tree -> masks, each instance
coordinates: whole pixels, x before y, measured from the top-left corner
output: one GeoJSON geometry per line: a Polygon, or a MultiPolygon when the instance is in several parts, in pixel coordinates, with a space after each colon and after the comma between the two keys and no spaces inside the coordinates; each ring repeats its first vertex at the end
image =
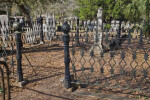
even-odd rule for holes
{"type": "Polygon", "coordinates": [[[78,3],[77,4],[79,5],[79,9],[78,10],[80,11],[79,16],[81,19],[92,19],[96,18],[98,8],[101,7],[103,8],[104,18],[104,19],[108,21],[108,20],[115,19],[125,19],[123,11],[124,11],[125,7],[129,4],[131,0],[77,0],[78,3]]]}
{"type": "MultiPolygon", "coordinates": [[[[81,19],[86,19],[87,21],[87,19],[91,20],[96,18],[97,17],[96,14],[97,16],[97,11],[99,7],[103,8],[103,23],[104,21],[108,24],[111,24],[111,21],[114,20],[118,20],[119,22],[119,28],[117,36],[119,44],[120,44],[121,27],[122,21],[126,21],[127,20],[124,13],[123,13],[126,7],[131,1],[132,0],[77,0],[80,8],[79,9],[79,14],[78,14],[81,19]]],[[[101,36],[103,37],[102,34],[101,36]]]]}
{"type": "Polygon", "coordinates": [[[50,6],[47,6],[47,12],[54,13],[55,13],[56,17],[62,17],[62,16],[66,17],[75,16],[73,15],[73,11],[76,7],[77,9],[78,7],[76,0],[65,0],[62,2],[56,2],[47,4],[50,6]]]}
{"type": "MultiPolygon", "coordinates": [[[[80,19],[84,19],[88,20],[87,19],[91,20],[96,18],[98,8],[101,7],[103,8],[103,21],[105,21],[105,22],[110,24],[112,20],[119,20],[120,22],[120,26],[121,28],[121,23],[122,21],[126,21],[127,20],[124,13],[123,14],[125,7],[126,9],[126,6],[132,1],[130,0],[77,0],[78,2],[78,4],[80,8],[77,10],[79,10],[79,14],[78,14],[80,18],[80,19]]],[[[119,32],[120,34],[121,30],[119,27],[119,32]]]]}
{"type": "Polygon", "coordinates": [[[74,12],[80,19],[87,20],[92,20],[96,18],[97,12],[98,7],[99,9],[99,3],[101,2],[97,2],[100,0],[77,0],[77,4],[79,5],[79,8],[75,9],[74,12]],[[80,13],[77,13],[78,12],[80,13]]]}
{"type": "Polygon", "coordinates": [[[1,3],[0,6],[0,12],[1,10],[0,14],[7,14],[8,16],[11,15],[11,9],[12,5],[11,7],[12,3],[1,3]]]}
{"type": "Polygon", "coordinates": [[[48,2],[52,2],[50,3],[55,2],[61,2],[57,0],[0,0],[0,3],[9,3],[13,4],[11,5],[16,4],[21,11],[27,18],[30,22],[31,20],[30,19],[30,15],[33,10],[33,12],[36,11],[41,11],[42,13],[42,10],[46,9],[44,8],[48,2]],[[30,12],[27,10],[28,8],[30,11],[30,12]],[[40,10],[37,9],[41,8],[40,9],[40,10]]]}
{"type": "Polygon", "coordinates": [[[104,11],[104,15],[107,23],[109,23],[113,20],[118,20],[119,22],[119,26],[118,35],[117,33],[119,39],[120,37],[121,31],[121,27],[122,21],[127,21],[127,20],[124,13],[125,10],[127,5],[132,1],[130,0],[103,0],[103,5],[100,5],[103,7],[104,11]]]}
{"type": "Polygon", "coordinates": [[[125,13],[127,19],[132,22],[137,23],[142,23],[144,24],[139,26],[141,26],[141,30],[142,28],[145,35],[146,33],[146,36],[150,36],[150,23],[149,25],[150,19],[150,5],[149,7],[150,3],[150,0],[131,0],[131,3],[128,5],[127,6],[124,13],[125,13]]]}

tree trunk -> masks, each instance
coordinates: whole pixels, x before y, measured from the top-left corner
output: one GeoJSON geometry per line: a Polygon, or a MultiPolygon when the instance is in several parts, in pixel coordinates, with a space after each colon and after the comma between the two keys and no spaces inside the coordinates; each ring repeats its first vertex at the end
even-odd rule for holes
{"type": "Polygon", "coordinates": [[[18,6],[20,9],[25,15],[26,16],[30,27],[32,27],[32,25],[29,13],[27,11],[24,5],[18,5],[18,6]]]}

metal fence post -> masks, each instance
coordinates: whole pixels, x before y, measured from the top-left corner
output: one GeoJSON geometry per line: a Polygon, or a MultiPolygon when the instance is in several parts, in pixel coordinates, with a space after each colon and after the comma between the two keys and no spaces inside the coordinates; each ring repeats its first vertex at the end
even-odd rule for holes
{"type": "Polygon", "coordinates": [[[78,17],[77,22],[76,35],[76,41],[75,45],[78,46],[79,46],[79,18],[78,17]]]}
{"type": "Polygon", "coordinates": [[[22,45],[21,37],[21,33],[20,30],[21,32],[21,27],[20,23],[16,21],[15,23],[14,21],[13,27],[15,31],[15,35],[16,47],[16,52],[17,66],[17,81],[19,82],[23,81],[22,65],[22,55],[21,51],[22,45]]]}
{"type": "Polygon", "coordinates": [[[68,23],[66,22],[68,21],[65,21],[62,27],[62,31],[64,32],[63,38],[64,46],[64,56],[65,70],[65,74],[64,87],[67,88],[67,89],[71,87],[71,82],[70,71],[69,66],[70,62],[69,53],[69,45],[70,37],[68,33],[69,33],[70,29],[70,27],[68,23]]]}
{"type": "Polygon", "coordinates": [[[41,27],[40,38],[40,43],[43,44],[44,44],[44,40],[43,29],[43,19],[40,15],[40,23],[41,27]]]}

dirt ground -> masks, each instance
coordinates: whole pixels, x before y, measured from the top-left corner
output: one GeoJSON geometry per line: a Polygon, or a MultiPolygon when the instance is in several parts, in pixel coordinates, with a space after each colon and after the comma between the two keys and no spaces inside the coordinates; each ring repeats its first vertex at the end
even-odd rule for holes
{"type": "MultiPolygon", "coordinates": [[[[29,50],[25,50],[23,51],[24,53],[22,57],[23,62],[22,64],[24,76],[24,79],[29,81],[29,82],[25,87],[21,88],[17,87],[17,85],[13,76],[11,76],[11,87],[12,85],[11,92],[11,96],[12,100],[97,100],[97,98],[96,97],[92,97],[80,96],[71,95],[71,92],[67,91],[64,89],[62,81],[64,77],[64,55],[63,46],[61,46],[58,44],[54,44],[50,45],[46,45],[34,47],[32,50],[32,48],[29,50]],[[34,74],[32,67],[33,67],[37,74],[36,76],[35,73],[34,74]],[[31,63],[31,66],[29,63],[27,60],[28,59],[31,63]]],[[[15,73],[16,71],[16,60],[15,62],[15,73]]]]}
{"type": "MultiPolygon", "coordinates": [[[[43,45],[35,46],[35,47],[23,50],[22,60],[22,64],[23,70],[24,79],[29,81],[29,83],[25,86],[23,88],[19,88],[17,85],[16,80],[14,77],[15,76],[16,78],[16,74],[10,76],[11,82],[11,96],[12,100],[103,100],[103,98],[101,98],[93,96],[89,96],[73,95],[72,92],[68,91],[63,87],[63,83],[62,81],[64,77],[64,69],[65,71],[64,64],[64,55],[63,44],[59,42],[55,42],[50,45],[43,45]],[[34,72],[35,69],[36,75],[34,72]]],[[[135,93],[127,94],[123,94],[115,92],[115,94],[129,97],[133,97],[142,98],[141,97],[137,95],[133,96],[134,94],[135,93]]],[[[109,93],[113,94],[114,91],[111,92],[108,90],[107,89],[105,93],[109,93]]],[[[11,56],[9,56],[8,62],[9,66],[10,66],[10,62],[11,56]]],[[[14,72],[16,73],[16,62],[15,60],[14,70],[15,68],[14,72]]],[[[102,91],[96,90],[94,90],[95,93],[100,92],[102,91]]],[[[143,98],[145,98],[142,100],[146,100],[149,98],[147,97],[142,97],[143,98]]],[[[92,89],[86,89],[86,90],[90,91],[94,91],[92,89]]],[[[15,59],[15,53],[14,55],[14,61],[15,59]]],[[[11,68],[11,72],[12,70],[12,68],[10,67],[11,68]]]]}

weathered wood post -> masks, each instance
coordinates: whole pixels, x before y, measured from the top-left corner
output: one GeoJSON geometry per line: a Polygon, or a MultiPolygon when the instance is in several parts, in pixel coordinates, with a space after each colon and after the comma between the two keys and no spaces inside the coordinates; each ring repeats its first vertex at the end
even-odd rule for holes
{"type": "Polygon", "coordinates": [[[69,66],[70,62],[69,53],[69,47],[70,35],[69,37],[70,28],[69,24],[67,22],[66,20],[62,26],[62,30],[64,33],[63,37],[64,47],[64,56],[65,70],[65,74],[64,87],[67,89],[71,87],[71,83],[70,70],[69,66]]]}

